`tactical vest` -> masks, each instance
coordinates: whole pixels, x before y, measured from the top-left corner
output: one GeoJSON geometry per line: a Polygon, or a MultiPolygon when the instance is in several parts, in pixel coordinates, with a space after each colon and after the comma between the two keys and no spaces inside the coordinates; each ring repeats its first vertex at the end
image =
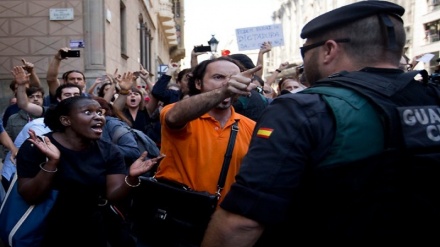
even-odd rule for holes
{"type": "Polygon", "coordinates": [[[427,75],[426,71],[416,71],[404,73],[394,79],[361,71],[355,72],[342,72],[319,81],[312,87],[299,93],[320,94],[334,115],[336,129],[335,138],[328,154],[320,163],[305,169],[306,176],[302,201],[306,202],[298,210],[304,210],[300,228],[305,229],[303,236],[308,239],[325,239],[330,243],[348,243],[355,244],[379,241],[434,240],[439,244],[440,223],[440,89],[438,85],[415,81],[414,76],[418,73],[427,75]]]}
{"type": "Polygon", "coordinates": [[[309,88],[300,93],[316,93],[321,94],[324,100],[332,110],[337,131],[336,132],[334,141],[325,160],[319,163],[319,166],[330,166],[336,164],[342,164],[351,162],[377,154],[382,151],[384,147],[384,143],[383,139],[384,133],[381,121],[373,106],[364,98],[357,93],[349,89],[320,86],[321,87],[309,88]]]}

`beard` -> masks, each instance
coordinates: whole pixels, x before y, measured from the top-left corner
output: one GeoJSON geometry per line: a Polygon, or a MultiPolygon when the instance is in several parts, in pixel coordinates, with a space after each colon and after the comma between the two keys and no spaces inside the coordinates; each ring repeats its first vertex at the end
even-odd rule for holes
{"type": "Polygon", "coordinates": [[[220,110],[225,110],[230,108],[232,103],[232,99],[230,98],[228,98],[224,100],[215,107],[215,109],[220,110]]]}
{"type": "Polygon", "coordinates": [[[319,70],[317,63],[318,55],[318,53],[312,51],[312,53],[307,62],[308,63],[304,63],[304,73],[308,83],[312,86],[316,83],[315,82],[321,79],[322,79],[322,75],[319,70]]]}

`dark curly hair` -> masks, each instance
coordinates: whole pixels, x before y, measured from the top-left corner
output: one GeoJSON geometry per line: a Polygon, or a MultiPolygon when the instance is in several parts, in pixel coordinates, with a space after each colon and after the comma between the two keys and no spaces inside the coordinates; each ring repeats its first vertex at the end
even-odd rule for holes
{"type": "Polygon", "coordinates": [[[85,77],[84,73],[78,70],[71,70],[66,72],[62,75],[62,79],[67,82],[68,80],[68,78],[69,74],[74,73],[80,73],[82,76],[84,81],[85,81],[85,77]]]}
{"type": "Polygon", "coordinates": [[[245,71],[246,69],[236,60],[229,57],[223,56],[217,58],[203,61],[200,63],[193,69],[192,74],[188,81],[189,95],[192,96],[201,93],[201,91],[200,90],[196,88],[196,81],[200,80],[202,85],[203,85],[203,78],[206,72],[206,69],[208,65],[214,62],[221,61],[228,61],[232,63],[233,63],[239,67],[240,71],[245,71]]]}
{"type": "Polygon", "coordinates": [[[71,88],[73,87],[78,88],[78,89],[81,94],[81,89],[78,85],[71,83],[67,83],[65,84],[61,84],[56,90],[55,96],[57,99],[61,99],[62,92],[64,88],[71,88]]]}
{"type": "Polygon", "coordinates": [[[130,120],[124,115],[122,111],[121,111],[117,108],[113,107],[113,105],[108,102],[103,98],[98,96],[93,96],[92,98],[98,102],[105,111],[105,115],[107,116],[111,116],[117,118],[118,118],[126,123],[131,127],[132,127],[132,124],[130,120]]]}
{"type": "Polygon", "coordinates": [[[93,99],[89,97],[85,96],[73,96],[75,97],[70,97],[60,101],[57,105],[52,105],[46,112],[44,117],[44,121],[45,125],[49,127],[53,132],[64,132],[66,128],[61,122],[60,119],[61,116],[69,116],[72,110],[75,109],[80,101],[87,100],[92,101],[93,99]]]}
{"type": "Polygon", "coordinates": [[[31,87],[26,88],[26,94],[28,97],[37,92],[41,92],[41,93],[44,98],[44,88],[35,86],[31,86],[31,87]]]}
{"type": "Polygon", "coordinates": [[[113,84],[110,82],[107,82],[103,83],[99,89],[97,94],[99,97],[103,97],[105,96],[105,92],[104,91],[106,86],[109,85],[111,86],[113,84]]]}
{"type": "Polygon", "coordinates": [[[178,82],[182,81],[183,77],[187,74],[191,72],[191,68],[187,68],[182,70],[178,73],[176,80],[176,82],[178,82]]]}

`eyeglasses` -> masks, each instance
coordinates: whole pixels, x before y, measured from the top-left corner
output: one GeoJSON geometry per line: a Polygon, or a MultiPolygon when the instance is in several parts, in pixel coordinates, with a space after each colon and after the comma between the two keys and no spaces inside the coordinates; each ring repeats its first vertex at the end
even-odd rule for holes
{"type": "MultiPolygon", "coordinates": [[[[328,40],[323,40],[325,41],[322,41],[308,45],[301,47],[300,48],[301,55],[304,60],[305,52],[307,51],[320,46],[324,45],[328,40]]],[[[346,38],[342,39],[335,39],[332,41],[338,42],[336,43],[350,42],[350,40],[349,38],[346,38]]]]}

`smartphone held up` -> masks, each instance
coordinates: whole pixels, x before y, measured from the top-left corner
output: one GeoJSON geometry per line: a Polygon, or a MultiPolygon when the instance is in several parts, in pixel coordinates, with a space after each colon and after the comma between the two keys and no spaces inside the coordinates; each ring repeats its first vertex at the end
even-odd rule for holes
{"type": "Polygon", "coordinates": [[[68,50],[67,52],[63,51],[61,52],[61,56],[62,58],[73,57],[80,57],[80,50],[68,50]]]}
{"type": "Polygon", "coordinates": [[[211,51],[211,47],[210,46],[206,46],[200,45],[202,46],[194,46],[194,51],[197,52],[209,52],[211,51]]]}

